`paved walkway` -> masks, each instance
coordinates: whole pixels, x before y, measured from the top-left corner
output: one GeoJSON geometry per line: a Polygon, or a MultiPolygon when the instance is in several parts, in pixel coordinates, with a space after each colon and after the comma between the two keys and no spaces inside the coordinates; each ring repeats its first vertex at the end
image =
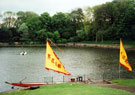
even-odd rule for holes
{"type": "Polygon", "coordinates": [[[130,87],[118,85],[112,84],[98,84],[96,85],[105,87],[118,89],[123,90],[125,90],[132,93],[135,93],[135,87],[130,87]]]}
{"type": "Polygon", "coordinates": [[[105,87],[118,89],[128,91],[128,92],[135,93],[135,87],[131,87],[118,85],[104,82],[102,81],[97,81],[93,82],[90,82],[87,84],[94,85],[105,87]]]}

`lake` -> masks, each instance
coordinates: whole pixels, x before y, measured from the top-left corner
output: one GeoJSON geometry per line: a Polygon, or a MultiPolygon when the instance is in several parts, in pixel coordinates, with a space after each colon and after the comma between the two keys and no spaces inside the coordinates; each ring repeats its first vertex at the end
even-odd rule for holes
{"type": "MultiPolygon", "coordinates": [[[[76,48],[66,47],[62,47],[60,48],[64,50],[64,53],[60,52],[58,49],[54,48],[53,49],[68,72],[70,72],[72,75],[68,77],[63,75],[49,70],[49,71],[45,69],[45,51],[46,53],[45,47],[0,47],[0,92],[10,90],[11,86],[7,84],[5,84],[5,81],[12,82],[18,82],[24,78],[27,77],[27,79],[23,81],[26,82],[43,82],[50,81],[53,76],[53,81],[63,81],[63,76],[65,77],[65,80],[69,78],[70,77],[80,76],[84,76],[86,80],[89,77],[94,80],[96,79],[100,80],[105,79],[118,79],[119,77],[119,50],[111,49],[88,48],[76,48]],[[20,55],[20,53],[24,50],[28,51],[26,52],[28,53],[24,56],[20,55]]],[[[121,70],[120,77],[129,79],[131,78],[135,78],[135,73],[131,72],[128,72],[125,68],[121,67],[121,70]]],[[[128,58],[134,70],[135,67],[135,63],[134,65],[135,59],[135,51],[127,51],[128,58]]]]}

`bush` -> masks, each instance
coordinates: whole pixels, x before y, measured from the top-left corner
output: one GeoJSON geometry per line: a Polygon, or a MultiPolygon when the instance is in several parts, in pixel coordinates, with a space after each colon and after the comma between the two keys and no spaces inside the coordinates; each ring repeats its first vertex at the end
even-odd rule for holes
{"type": "Polygon", "coordinates": [[[67,43],[68,42],[67,39],[66,39],[63,38],[56,41],[58,43],[67,43]]]}
{"type": "Polygon", "coordinates": [[[70,37],[68,40],[68,42],[74,42],[75,41],[74,37],[70,37]]]}
{"type": "Polygon", "coordinates": [[[67,43],[67,39],[61,39],[62,44],[63,43],[67,43]]]}

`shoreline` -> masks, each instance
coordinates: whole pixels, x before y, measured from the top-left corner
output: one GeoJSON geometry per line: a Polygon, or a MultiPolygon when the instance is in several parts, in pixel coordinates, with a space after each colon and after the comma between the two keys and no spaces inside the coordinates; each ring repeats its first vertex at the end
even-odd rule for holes
{"type": "MultiPolygon", "coordinates": [[[[117,44],[112,45],[98,44],[93,44],[79,43],[67,43],[65,44],[56,44],[57,46],[62,47],[72,47],[83,48],[87,47],[85,48],[97,48],[110,49],[120,49],[120,46],[117,44]]],[[[46,44],[42,44],[38,45],[39,44],[31,45],[25,45],[27,44],[22,45],[14,44],[15,45],[4,44],[0,44],[0,47],[42,47],[46,46],[46,44]]],[[[128,46],[124,46],[126,50],[131,50],[135,51],[135,47],[128,46]]]]}

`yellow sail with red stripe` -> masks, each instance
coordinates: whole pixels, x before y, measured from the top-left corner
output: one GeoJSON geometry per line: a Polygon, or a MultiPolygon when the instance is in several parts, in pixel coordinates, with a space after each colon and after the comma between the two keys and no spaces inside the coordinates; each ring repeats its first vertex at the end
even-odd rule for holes
{"type": "Polygon", "coordinates": [[[132,69],[130,64],[129,64],[126,52],[124,48],[123,42],[120,40],[120,64],[126,68],[127,70],[132,72],[132,69]]]}
{"type": "Polygon", "coordinates": [[[46,49],[46,61],[45,68],[48,70],[52,70],[59,73],[62,73],[66,75],[72,75],[70,73],[66,71],[63,65],[60,61],[56,54],[55,53],[52,49],[49,42],[47,40],[46,49]]]}

